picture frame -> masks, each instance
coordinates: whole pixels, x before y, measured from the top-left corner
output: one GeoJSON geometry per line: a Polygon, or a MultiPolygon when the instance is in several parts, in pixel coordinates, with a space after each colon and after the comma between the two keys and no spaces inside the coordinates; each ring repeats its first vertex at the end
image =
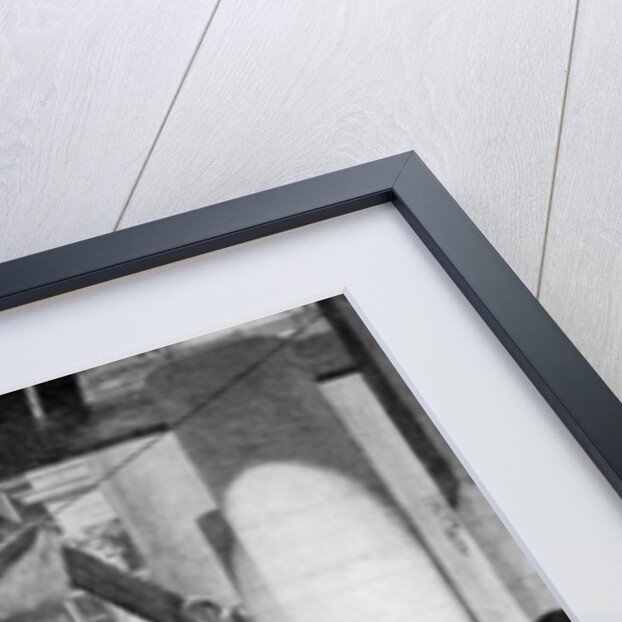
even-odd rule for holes
{"type": "Polygon", "coordinates": [[[0,265],[0,338],[5,356],[0,361],[0,394],[17,391],[193,339],[206,337],[242,324],[343,294],[425,413],[558,602],[573,620],[617,621],[622,608],[614,577],[622,546],[617,544],[622,513],[615,460],[620,403],[420,159],[410,152],[8,262],[0,265]],[[599,568],[599,581],[591,580],[593,568],[599,568]],[[604,405],[603,416],[594,406],[604,405]]]}
{"type": "Polygon", "coordinates": [[[246,242],[389,202],[410,226],[599,469],[618,495],[622,495],[622,404],[549,315],[415,153],[409,152],[361,165],[57,248],[0,264],[0,310],[5,310],[246,242]]]}

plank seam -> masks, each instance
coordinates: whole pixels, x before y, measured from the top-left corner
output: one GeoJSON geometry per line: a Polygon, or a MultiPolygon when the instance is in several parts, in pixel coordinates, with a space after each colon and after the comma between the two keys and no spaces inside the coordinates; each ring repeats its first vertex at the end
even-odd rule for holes
{"type": "Polygon", "coordinates": [[[168,120],[184,84],[188,76],[208,31],[219,8],[221,0],[216,0],[214,7],[199,38],[198,42],[182,75],[180,82],[166,111],[143,163],[135,180],[123,207],[113,227],[113,232],[118,230],[125,215],[139,183],[150,159],[154,151],[155,147],[168,120]]]}
{"type": "Polygon", "coordinates": [[[563,91],[560,117],[557,134],[554,158],[551,181],[544,223],[539,265],[535,288],[535,297],[540,300],[543,273],[550,225],[552,206],[554,196],[563,128],[566,110],[571,67],[574,49],[579,10],[580,0],[576,0],[571,35],[568,57],[565,81],[563,91]]]}

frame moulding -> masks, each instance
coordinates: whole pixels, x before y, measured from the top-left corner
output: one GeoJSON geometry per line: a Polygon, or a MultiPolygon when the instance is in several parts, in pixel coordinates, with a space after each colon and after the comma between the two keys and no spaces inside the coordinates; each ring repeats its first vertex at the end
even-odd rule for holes
{"type": "Polygon", "coordinates": [[[113,279],[391,201],[401,214],[615,489],[622,497],[622,404],[568,338],[416,154],[408,152],[104,235],[0,264],[0,311],[113,279]]]}

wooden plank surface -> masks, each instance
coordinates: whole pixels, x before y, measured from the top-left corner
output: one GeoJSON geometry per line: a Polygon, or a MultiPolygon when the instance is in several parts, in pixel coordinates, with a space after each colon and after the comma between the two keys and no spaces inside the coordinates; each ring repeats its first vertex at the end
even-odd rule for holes
{"type": "Polygon", "coordinates": [[[622,398],[622,127],[620,123],[620,110],[622,106],[622,49],[618,43],[622,26],[622,5],[614,0],[598,2],[581,2],[569,81],[568,93],[543,271],[540,297],[543,304],[618,396],[622,398]]]}
{"type": "Polygon", "coordinates": [[[216,0],[185,0],[178,2],[131,0],[120,3],[89,0],[46,3],[11,0],[0,4],[0,261],[27,254],[112,230],[126,201],[207,24],[216,0]]]}
{"type": "Polygon", "coordinates": [[[531,288],[538,272],[574,12],[574,0],[512,2],[376,0],[331,2],[223,0],[121,222],[124,227],[402,151],[415,149],[531,288]]]}
{"type": "Polygon", "coordinates": [[[135,576],[99,559],[88,553],[72,547],[63,547],[63,555],[67,570],[74,586],[119,607],[149,622],[193,622],[192,618],[183,611],[184,600],[179,594],[135,576]]]}

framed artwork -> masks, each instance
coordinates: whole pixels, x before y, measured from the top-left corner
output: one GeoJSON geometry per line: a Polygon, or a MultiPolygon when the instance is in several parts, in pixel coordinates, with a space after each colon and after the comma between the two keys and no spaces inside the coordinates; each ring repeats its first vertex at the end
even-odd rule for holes
{"type": "Polygon", "coordinates": [[[408,153],[0,264],[0,342],[0,618],[81,622],[229,620],[288,621],[347,619],[504,622],[619,619],[622,609],[614,568],[622,551],[620,498],[622,490],[622,405],[416,155],[408,153]],[[28,579],[49,586],[49,596],[24,592],[28,579]],[[59,560],[48,568],[40,559],[59,560]]]}

